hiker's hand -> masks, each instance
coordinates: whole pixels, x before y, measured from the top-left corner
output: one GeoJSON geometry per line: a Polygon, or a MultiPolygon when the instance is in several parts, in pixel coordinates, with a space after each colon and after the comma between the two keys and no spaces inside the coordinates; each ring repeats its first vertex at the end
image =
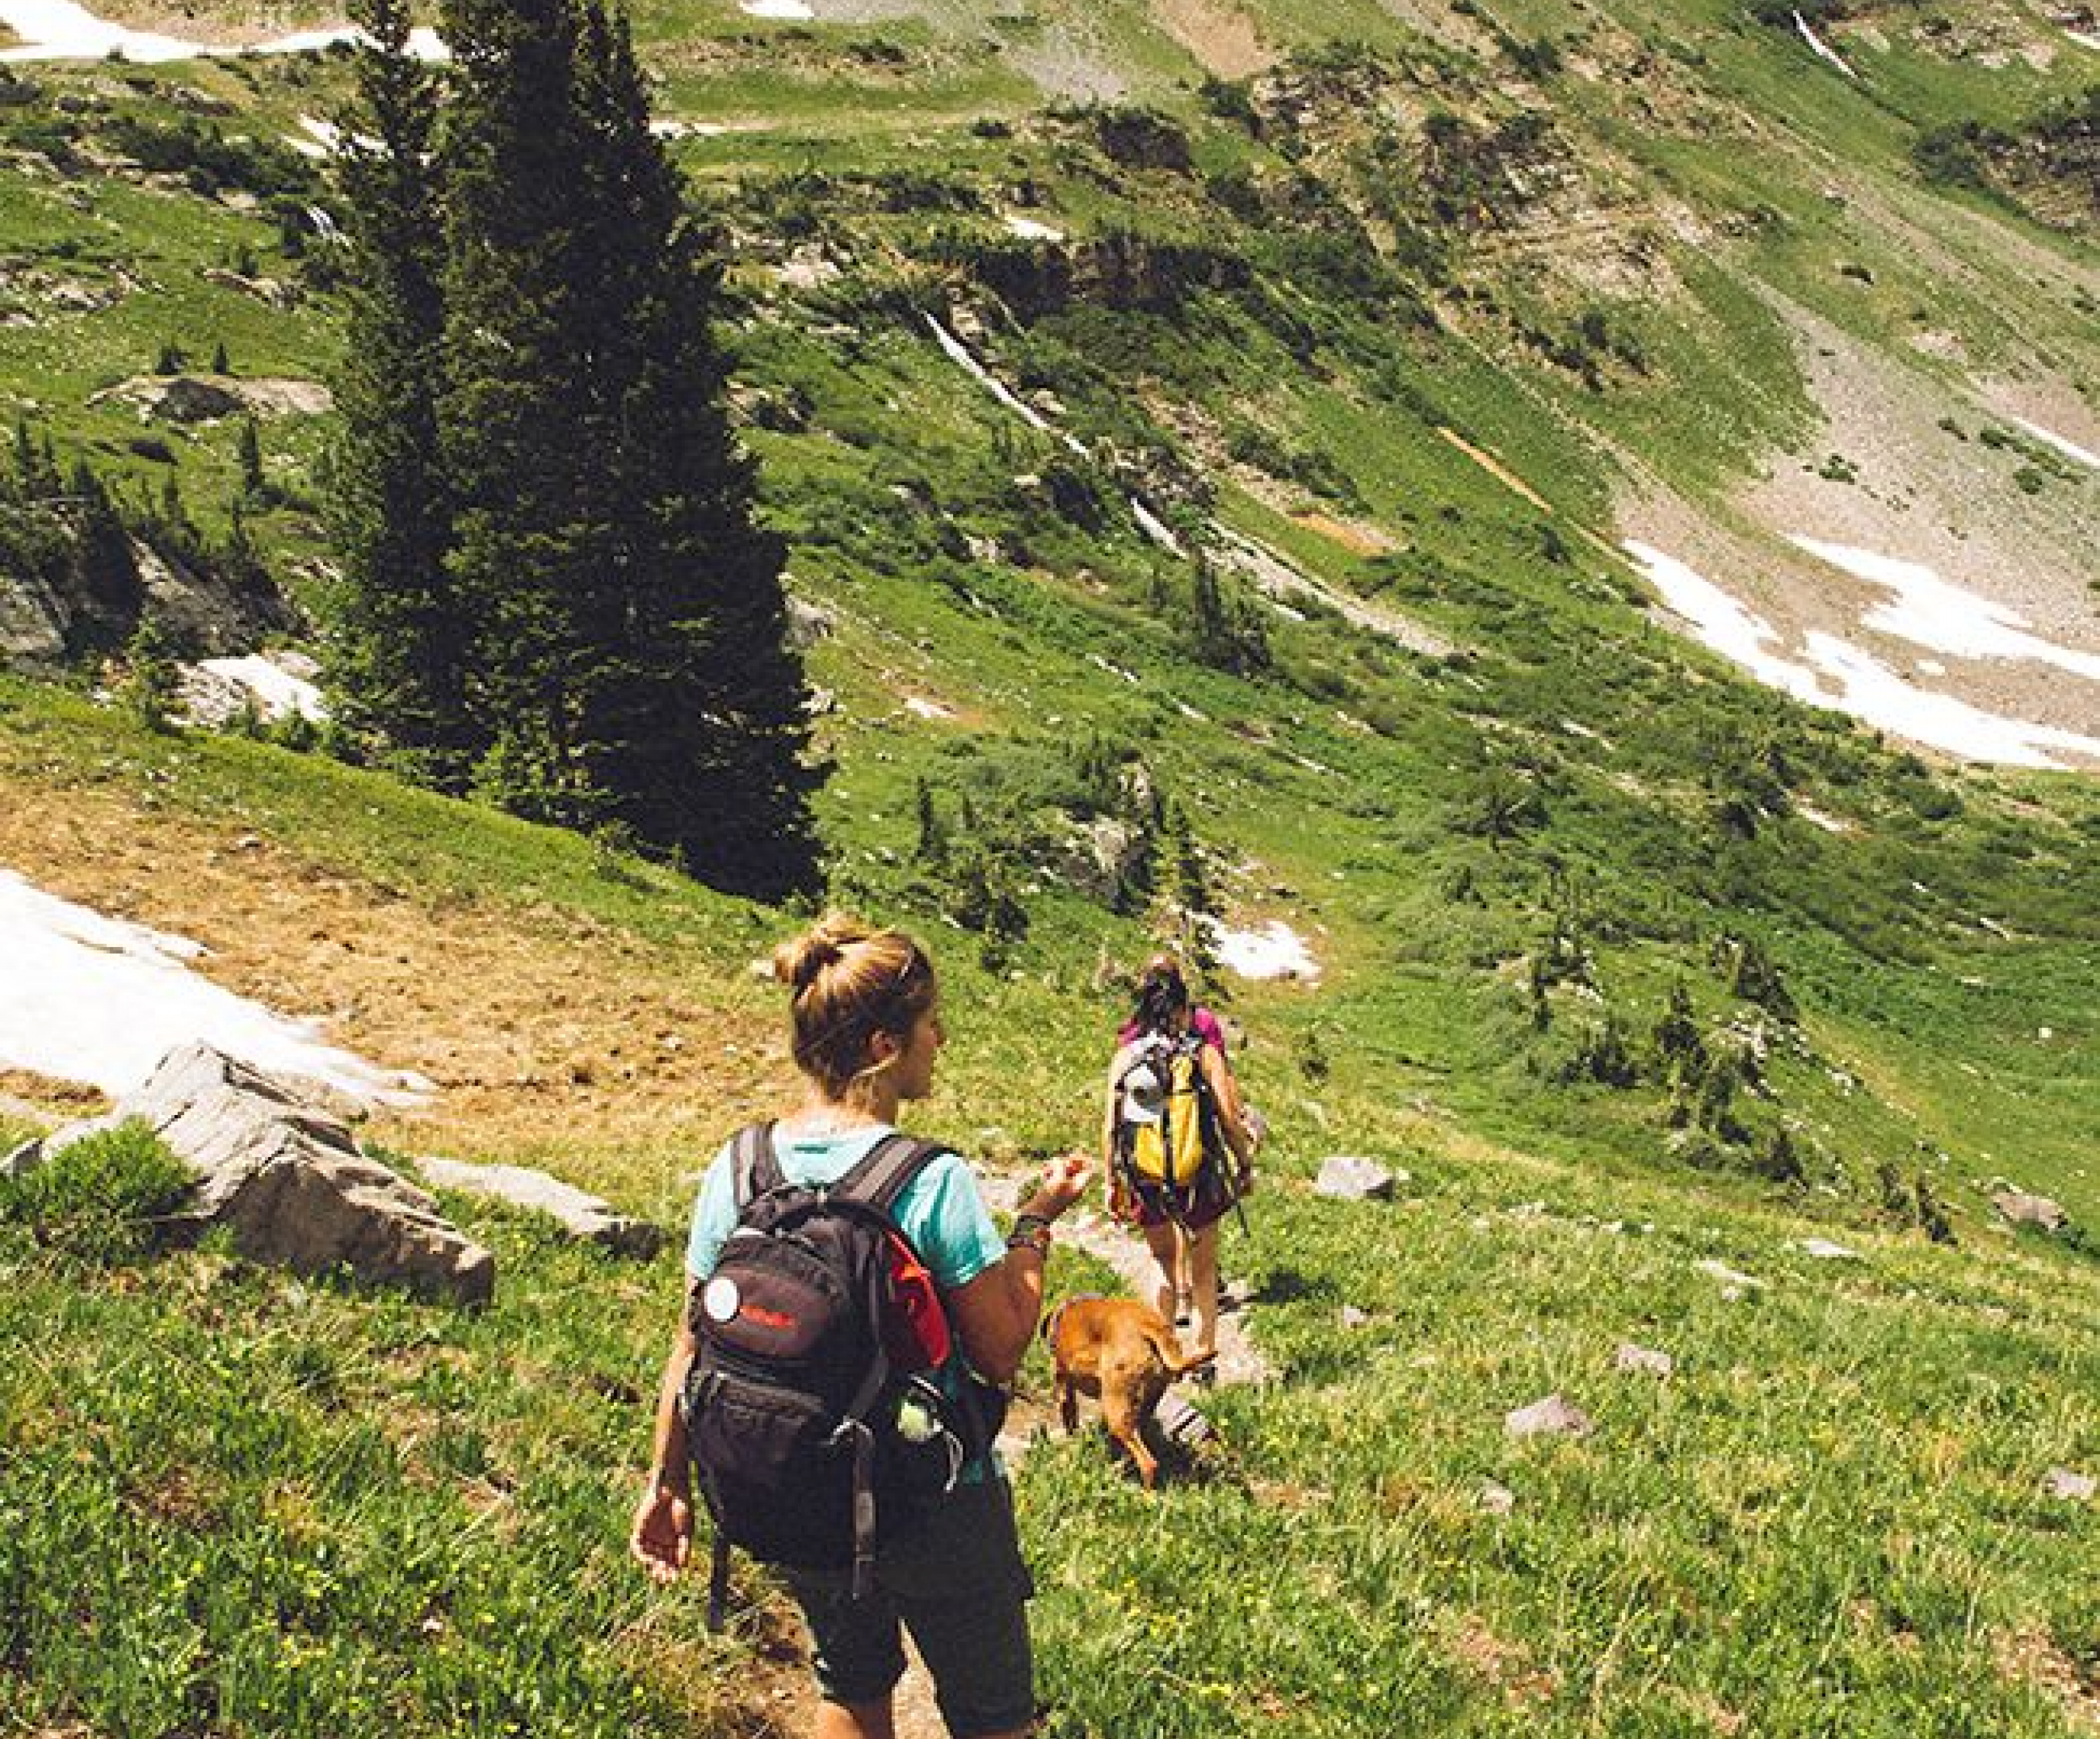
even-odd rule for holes
{"type": "Polygon", "coordinates": [[[630,1553],[659,1584],[668,1584],[677,1578],[690,1556],[693,1528],[693,1513],[690,1498],[656,1480],[651,1480],[636,1510],[630,1535],[630,1553]]]}
{"type": "Polygon", "coordinates": [[[1082,1198],[1092,1185],[1096,1164],[1090,1154],[1076,1149],[1046,1163],[1034,1194],[1023,1209],[1053,1220],[1082,1198]]]}

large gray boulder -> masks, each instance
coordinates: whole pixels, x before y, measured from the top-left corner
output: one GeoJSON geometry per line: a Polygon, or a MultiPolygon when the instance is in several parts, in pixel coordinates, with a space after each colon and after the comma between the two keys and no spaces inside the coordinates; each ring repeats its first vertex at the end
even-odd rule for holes
{"type": "Polygon", "coordinates": [[[176,375],[148,382],[139,388],[139,397],[143,415],[158,421],[187,425],[215,421],[239,413],[245,408],[241,396],[216,381],[196,376],[176,375]]]}
{"type": "Polygon", "coordinates": [[[549,1216],[575,1240],[595,1243],[613,1253],[646,1260],[663,1247],[666,1234],[653,1223],[620,1214],[606,1202],[541,1171],[514,1165],[468,1163],[438,1157],[422,1157],[415,1163],[425,1180],[432,1185],[549,1216]]]}
{"type": "Polygon", "coordinates": [[[59,1131],[40,1144],[42,1160],[92,1133],[132,1120],[144,1122],[198,1179],[188,1211],[196,1224],[228,1227],[237,1249],[251,1259],[311,1274],[342,1266],[361,1279],[467,1304],[483,1304],[493,1295],[493,1255],[468,1239],[442,1216],[433,1198],[358,1151],[344,1123],[292,1086],[201,1043],[171,1050],[145,1084],[104,1115],[59,1131]]]}

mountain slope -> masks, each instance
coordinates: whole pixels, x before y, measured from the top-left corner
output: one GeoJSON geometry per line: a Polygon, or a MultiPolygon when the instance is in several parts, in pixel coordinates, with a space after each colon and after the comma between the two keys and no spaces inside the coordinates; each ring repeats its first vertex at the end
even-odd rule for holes
{"type": "MultiPolygon", "coordinates": [[[[1032,1458],[1025,1497],[1056,1732],[2076,1732],[2095,1693],[2090,1512],[2047,1483],[2100,1457],[2089,1330],[2096,1272],[2079,1240],[2010,1232],[1988,1200],[2007,1181],[2100,1220],[2100,830],[2095,688],[2100,271],[2067,110],[2100,72],[2078,15],[2018,4],[1804,7],[1826,59],[1783,10],[1686,0],[1560,5],[1040,4],[1024,11],[816,0],[811,20],[763,20],[726,5],[638,7],[677,154],[726,237],[743,430],[791,556],[831,779],[820,806],[836,897],[927,933],[946,971],[954,1039],[927,1121],[1001,1167],[1090,1137],[1116,976],[1206,906],[1233,931],[1290,926],[1317,978],[1211,981],[1246,1034],[1238,1064],[1275,1130],[1251,1239],[1227,1247],[1282,1385],[1218,1401],[1231,1457],[1156,1507],[1121,1486],[1088,1439],[1032,1458]],[[1763,655],[1837,683],[1871,657],[1899,717],[2026,722],[2064,769],[1968,765],[1758,686],[1665,609],[1626,541],[1674,558],[1764,620],[1763,655]],[[1350,1211],[1305,1187],[1322,1155],[1355,1151],[1414,1174],[1391,1210],[1350,1211]],[[1502,1415],[1560,1388],[1597,1420],[1582,1442],[1506,1441],[1502,1415]],[[1833,549],[1912,563],[2025,620],[1849,572],[1833,549]],[[1621,1339],[1673,1353],[1668,1384],[1613,1368],[1621,1339]]],[[[765,1707],[735,1688],[772,1631],[699,1645],[688,1597],[649,1605],[613,1539],[675,1280],[554,1251],[531,1223],[483,1217],[507,1291],[483,1322],[257,1276],[212,1254],[98,1263],[1,1224],[15,1367],[0,1714],[112,1730],[766,1732],[765,1707]]],[[[786,1086],[774,995],[748,969],[796,916],[719,898],[655,867],[264,743],[148,735],[73,694],[0,685],[0,860],[59,891],[209,942],[211,972],[442,1088],[430,1112],[371,1126],[383,1148],[532,1159],[674,1223],[712,1144],[786,1086]]],[[[0,119],[0,389],[56,447],[223,531],[242,491],[239,419],[147,424],[125,383],[225,344],[232,383],[324,378],[333,338],[324,166],[295,152],[345,88],[340,56],[20,67],[0,119]]],[[[243,516],[295,594],[322,572],[324,409],[311,395],[258,417],[265,478],[243,516]]],[[[197,32],[324,23],[197,7],[197,32]]],[[[71,1108],[62,1084],[8,1082],[40,1119],[71,1108]]]]}

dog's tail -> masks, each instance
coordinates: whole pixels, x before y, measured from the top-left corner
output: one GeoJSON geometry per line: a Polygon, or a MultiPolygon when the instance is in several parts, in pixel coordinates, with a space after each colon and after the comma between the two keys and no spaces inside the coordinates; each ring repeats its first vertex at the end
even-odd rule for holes
{"type": "Polygon", "coordinates": [[[1163,1366],[1172,1376],[1180,1377],[1212,1363],[1218,1355],[1215,1349],[1186,1353],[1171,1330],[1154,1330],[1150,1335],[1152,1344],[1163,1366]]]}

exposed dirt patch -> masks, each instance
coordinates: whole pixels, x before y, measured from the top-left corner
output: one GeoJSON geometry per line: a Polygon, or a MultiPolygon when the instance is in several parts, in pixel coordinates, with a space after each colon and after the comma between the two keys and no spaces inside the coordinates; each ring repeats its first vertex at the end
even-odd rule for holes
{"type": "Polygon", "coordinates": [[[1452,1629],[1450,1651],[1460,1666],[1477,1679],[1501,1690],[1511,1704],[1522,1706],[1549,1700],[1558,1689],[1558,1677],[1550,1670],[1535,1666],[1523,1647],[1498,1636],[1480,1617],[1471,1613],[1461,1615],[1452,1629]]]}
{"type": "Polygon", "coordinates": [[[1332,541],[1357,555],[1369,557],[1387,554],[1399,547],[1394,540],[1376,528],[1359,522],[1344,521],[1321,513],[1303,513],[1292,515],[1294,523],[1332,541]]]}
{"type": "Polygon", "coordinates": [[[0,1067],[0,1113],[44,1122],[55,1117],[70,1119],[95,1115],[108,1108],[108,1100],[99,1090],[89,1084],[59,1079],[27,1070],[0,1067]]]}
{"type": "Polygon", "coordinates": [[[1225,0],[1154,0],[1153,12],[1157,21],[1214,75],[1224,79],[1238,79],[1267,70],[1279,57],[1264,45],[1251,20],[1225,0]]]}
{"type": "MultiPolygon", "coordinates": [[[[222,986],[288,1013],[321,1017],[329,1037],[383,1065],[426,1075],[440,1089],[426,1109],[376,1119],[369,1132],[393,1147],[536,1163],[641,1207],[683,1202],[684,1185],[730,1126],[774,1103],[790,1073],[776,1009],[761,1005],[761,988],[571,913],[403,892],[346,873],[287,845],[150,810],[128,797],[86,789],[56,792],[0,779],[0,858],[55,894],[203,942],[211,951],[196,968],[222,986]]],[[[76,1087],[11,1076],[4,1087],[57,1116],[90,1109],[76,1087]]]]}
{"type": "Polygon", "coordinates": [[[2085,1672],[2045,1629],[2033,1626],[1999,1633],[1993,1639],[1993,1651],[1999,1671],[2010,1682],[2030,1685],[2054,1699],[2072,1725],[2081,1731],[2100,1732],[2100,1681],[2085,1672]]]}

